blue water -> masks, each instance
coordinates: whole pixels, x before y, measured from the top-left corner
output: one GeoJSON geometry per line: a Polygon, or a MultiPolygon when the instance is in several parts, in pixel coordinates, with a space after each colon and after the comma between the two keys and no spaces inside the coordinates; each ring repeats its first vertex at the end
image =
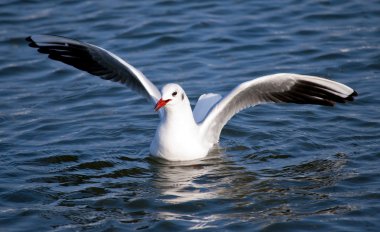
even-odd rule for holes
{"type": "Polygon", "coordinates": [[[177,231],[181,230],[214,231],[377,231],[380,225],[380,96],[380,1],[301,1],[295,0],[273,1],[121,1],[38,1],[2,0],[0,7],[0,231],[177,231]],[[159,120],[151,105],[121,84],[105,81],[51,60],[28,47],[24,37],[35,34],[55,34],[78,39],[101,46],[126,59],[160,87],[167,82],[181,83],[194,105],[199,95],[206,92],[226,93],[239,83],[267,74],[286,72],[323,76],[346,84],[356,89],[360,96],[352,103],[331,107],[300,105],[261,105],[244,111],[232,119],[223,130],[219,149],[201,161],[173,163],[151,158],[148,148],[159,120]]]}

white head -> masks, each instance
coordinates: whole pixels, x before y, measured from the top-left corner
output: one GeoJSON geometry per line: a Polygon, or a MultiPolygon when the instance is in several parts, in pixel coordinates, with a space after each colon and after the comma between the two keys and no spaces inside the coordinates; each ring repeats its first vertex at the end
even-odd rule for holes
{"type": "Polygon", "coordinates": [[[155,107],[155,111],[158,111],[160,108],[165,107],[166,109],[170,109],[174,107],[174,106],[187,105],[183,103],[187,103],[189,106],[189,101],[184,91],[180,85],[171,83],[167,84],[162,88],[161,93],[162,94],[161,98],[157,103],[155,107]]]}

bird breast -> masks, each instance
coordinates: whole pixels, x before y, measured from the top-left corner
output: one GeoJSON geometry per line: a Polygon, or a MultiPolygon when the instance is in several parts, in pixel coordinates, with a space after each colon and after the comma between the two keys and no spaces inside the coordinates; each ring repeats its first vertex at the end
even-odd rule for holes
{"type": "Polygon", "coordinates": [[[157,129],[156,133],[151,145],[151,153],[156,156],[169,160],[176,161],[180,161],[191,160],[204,157],[207,155],[209,148],[204,144],[200,138],[199,129],[197,125],[189,122],[185,123],[177,121],[176,123],[161,123],[157,129]]]}

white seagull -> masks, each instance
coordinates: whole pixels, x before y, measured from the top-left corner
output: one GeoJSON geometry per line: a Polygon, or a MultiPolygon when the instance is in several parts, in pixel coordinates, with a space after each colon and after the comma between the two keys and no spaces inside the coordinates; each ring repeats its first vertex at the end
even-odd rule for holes
{"type": "Polygon", "coordinates": [[[105,79],[125,84],[152,101],[155,110],[159,113],[160,121],[150,148],[151,154],[171,161],[182,161],[198,159],[205,157],[213,146],[218,143],[221,131],[226,123],[238,112],[248,107],[265,103],[287,103],[310,104],[333,106],[335,102],[342,103],[352,100],[357,94],[353,89],[343,84],[319,77],[285,73],[264,76],[240,84],[223,97],[218,94],[205,94],[201,95],[193,111],[186,93],[180,85],[172,83],[164,85],[161,91],[137,69],[116,55],[100,47],[87,43],[59,36],[43,35],[36,35],[26,38],[30,46],[37,49],[41,53],[48,54],[51,59],[56,60],[105,79]]]}

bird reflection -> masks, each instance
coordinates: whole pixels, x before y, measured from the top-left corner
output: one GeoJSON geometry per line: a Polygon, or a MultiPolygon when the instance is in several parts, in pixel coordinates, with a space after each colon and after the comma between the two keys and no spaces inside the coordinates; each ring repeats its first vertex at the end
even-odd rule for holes
{"type": "Polygon", "coordinates": [[[211,199],[218,198],[221,192],[221,183],[218,181],[211,181],[214,179],[220,179],[221,171],[228,169],[232,164],[223,158],[223,153],[216,151],[203,159],[198,160],[179,162],[174,163],[169,161],[155,159],[151,164],[154,171],[153,185],[159,190],[162,196],[162,200],[167,203],[182,203],[191,201],[211,199]]]}
{"type": "MultiPolygon", "coordinates": [[[[289,218],[323,214],[324,212],[339,213],[352,208],[348,205],[330,205],[331,201],[329,194],[322,191],[327,187],[336,185],[348,173],[343,173],[346,161],[345,156],[340,156],[329,159],[316,159],[296,164],[291,164],[292,160],[288,158],[291,165],[279,167],[275,164],[280,162],[275,157],[272,161],[268,156],[268,164],[271,168],[261,168],[257,170],[248,170],[242,167],[238,160],[234,162],[227,159],[227,155],[221,150],[217,150],[204,159],[200,160],[175,163],[162,160],[153,160],[149,163],[154,173],[152,180],[153,187],[159,191],[158,198],[165,204],[179,204],[183,205],[189,202],[203,202],[207,205],[208,200],[217,199],[228,199],[231,203],[231,212],[235,212],[232,216],[240,220],[247,220],[270,217],[276,222],[274,215],[289,218]],[[322,205],[315,210],[306,210],[296,205],[301,204],[306,205],[322,205]],[[338,208],[343,210],[331,212],[331,208],[338,208]],[[241,210],[245,213],[241,214],[236,212],[241,210]]],[[[182,215],[177,212],[168,212],[162,217],[177,218],[182,215]]],[[[214,214],[212,221],[220,217],[229,216],[214,214]]],[[[212,223],[203,218],[202,223],[212,223]]],[[[259,154],[256,159],[266,158],[259,154]]],[[[201,217],[195,217],[198,221],[201,217]]]]}

